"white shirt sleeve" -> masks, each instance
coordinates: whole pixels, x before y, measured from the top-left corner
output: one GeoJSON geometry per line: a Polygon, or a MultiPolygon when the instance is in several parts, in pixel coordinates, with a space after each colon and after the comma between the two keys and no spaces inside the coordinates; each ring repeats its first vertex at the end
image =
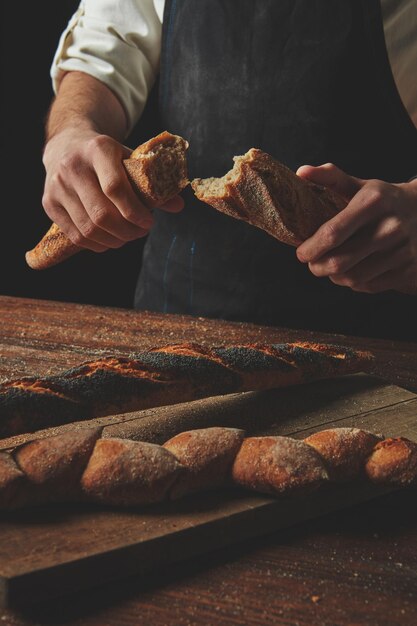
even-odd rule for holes
{"type": "Polygon", "coordinates": [[[381,5],[384,23],[384,31],[387,51],[393,75],[400,97],[414,124],[417,128],[417,0],[381,0],[381,5]]]}
{"type": "Polygon", "coordinates": [[[79,7],[70,20],[60,39],[51,67],[51,73],[53,88],[56,94],[63,74],[68,71],[81,71],[93,76],[105,84],[116,94],[125,110],[130,131],[140,117],[157,74],[160,60],[162,8],[159,3],[152,0],[81,0],[79,7]]]}

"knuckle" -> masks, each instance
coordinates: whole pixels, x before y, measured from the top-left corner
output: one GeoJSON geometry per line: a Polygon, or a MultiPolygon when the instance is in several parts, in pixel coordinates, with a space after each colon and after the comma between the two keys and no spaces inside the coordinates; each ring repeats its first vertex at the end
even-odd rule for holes
{"type": "Polygon", "coordinates": [[[89,139],[87,143],[87,149],[91,152],[102,151],[106,151],[115,144],[113,139],[107,135],[99,134],[89,139]]]}
{"type": "Polygon", "coordinates": [[[91,210],[90,214],[90,218],[93,224],[99,227],[104,226],[107,220],[107,215],[105,210],[101,208],[96,208],[91,210]]]}
{"type": "Polygon", "coordinates": [[[383,239],[392,237],[398,234],[402,234],[403,230],[403,226],[401,220],[397,216],[393,216],[386,219],[383,225],[379,234],[379,238],[383,239]]]}
{"type": "Polygon", "coordinates": [[[128,207],[124,207],[126,208],[123,208],[122,213],[123,217],[129,222],[133,224],[138,224],[142,221],[140,216],[137,211],[136,211],[132,208],[128,207]]]}
{"type": "Polygon", "coordinates": [[[333,223],[329,222],[322,227],[322,237],[323,241],[326,246],[335,246],[338,240],[339,230],[333,223]]]}
{"type": "Polygon", "coordinates": [[[42,197],[42,204],[45,210],[48,211],[53,211],[56,205],[56,201],[55,203],[54,197],[49,191],[45,191],[42,197]]]}
{"type": "Polygon", "coordinates": [[[371,179],[367,184],[365,188],[366,190],[366,204],[373,206],[378,205],[382,203],[385,195],[385,187],[383,182],[375,179],[371,179]]]}
{"type": "Polygon", "coordinates": [[[58,169],[50,176],[48,185],[51,190],[57,190],[63,186],[63,181],[65,177],[65,172],[59,169],[58,169]]]}
{"type": "Polygon", "coordinates": [[[113,177],[115,178],[109,178],[102,183],[102,189],[104,193],[107,197],[115,197],[119,196],[122,189],[122,182],[119,178],[113,177]]]}
{"type": "Polygon", "coordinates": [[[67,235],[69,239],[70,239],[72,243],[80,247],[85,247],[85,239],[80,231],[75,230],[70,232],[67,235]]]}
{"type": "Polygon", "coordinates": [[[86,239],[91,239],[94,235],[97,229],[94,223],[92,222],[87,222],[79,226],[79,229],[82,236],[86,239]]]}
{"type": "Polygon", "coordinates": [[[79,170],[79,166],[80,160],[75,154],[71,153],[62,157],[57,174],[58,181],[59,179],[60,175],[64,175],[70,172],[70,173],[75,172],[75,173],[79,170]]]}
{"type": "Polygon", "coordinates": [[[330,257],[327,261],[327,268],[330,274],[338,274],[342,273],[344,268],[344,264],[342,260],[340,258],[336,257],[330,257]]]}

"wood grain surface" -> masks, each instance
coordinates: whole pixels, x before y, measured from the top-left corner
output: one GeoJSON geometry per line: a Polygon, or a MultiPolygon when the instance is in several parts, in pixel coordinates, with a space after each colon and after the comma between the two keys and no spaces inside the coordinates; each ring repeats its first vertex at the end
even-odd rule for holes
{"type": "MultiPolygon", "coordinates": [[[[339,514],[335,513],[292,529],[214,552],[209,556],[191,559],[142,579],[138,576],[66,598],[4,613],[1,617],[3,623],[19,626],[30,624],[114,625],[153,624],[382,624],[414,624],[417,618],[416,594],[417,520],[415,497],[407,493],[393,493],[339,514]]],[[[314,338],[373,350],[377,357],[375,372],[385,380],[373,383],[379,399],[365,412],[372,421],[384,409],[383,424],[394,429],[398,406],[406,410],[407,425],[415,429],[414,395],[387,384],[401,385],[411,391],[417,391],[417,344],[360,339],[183,317],[138,313],[129,311],[4,297],[0,299],[0,336],[1,354],[0,375],[3,380],[22,375],[51,373],[104,353],[126,354],[156,344],[195,340],[208,343],[241,342],[254,339],[258,341],[283,341],[314,338]],[[380,397],[395,391],[391,404],[380,397]]],[[[156,416],[150,414],[126,416],[111,426],[136,431],[156,416]]],[[[225,411],[233,412],[242,398],[230,398],[225,411]]],[[[250,415],[250,403],[260,401],[249,394],[245,401],[250,415]]],[[[296,403],[288,409],[293,418],[299,416],[296,403]]],[[[355,379],[357,398],[365,391],[355,379]]],[[[300,429],[306,435],[310,426],[308,420],[300,429]]]]}

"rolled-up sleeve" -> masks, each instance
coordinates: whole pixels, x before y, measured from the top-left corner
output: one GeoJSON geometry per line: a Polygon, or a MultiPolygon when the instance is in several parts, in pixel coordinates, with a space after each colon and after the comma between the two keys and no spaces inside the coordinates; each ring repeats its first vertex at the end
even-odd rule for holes
{"type": "Polygon", "coordinates": [[[124,108],[128,119],[129,131],[135,125],[142,112],[159,68],[161,41],[161,19],[156,12],[153,0],[83,0],[62,34],[51,67],[51,73],[53,88],[56,94],[63,74],[69,71],[79,71],[87,73],[104,83],[116,94],[124,108]]]}

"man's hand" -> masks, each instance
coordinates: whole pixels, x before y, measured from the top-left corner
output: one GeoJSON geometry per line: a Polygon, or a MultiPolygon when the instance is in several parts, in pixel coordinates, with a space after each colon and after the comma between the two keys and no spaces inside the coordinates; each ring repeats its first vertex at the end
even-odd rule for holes
{"type": "MultiPolygon", "coordinates": [[[[77,246],[100,252],[110,248],[118,248],[127,242],[145,236],[152,225],[152,214],[141,202],[132,188],[121,160],[129,157],[131,151],[110,137],[88,129],[81,130],[68,127],[51,138],[45,148],[43,160],[46,170],[46,177],[43,204],[46,213],[77,246]]],[[[181,210],[183,206],[183,200],[178,196],[160,208],[173,212],[181,210]]]]}
{"type": "Polygon", "coordinates": [[[297,171],[298,175],[315,183],[329,187],[345,197],[349,202],[346,208],[319,228],[316,233],[297,248],[297,256],[300,261],[308,264],[311,271],[317,277],[328,277],[336,284],[348,287],[355,291],[373,293],[391,290],[417,295],[417,180],[407,183],[392,184],[377,180],[363,180],[348,175],[332,164],[326,164],[319,167],[303,166],[297,171]]]}
{"type": "MultiPolygon", "coordinates": [[[[132,188],[121,160],[129,157],[131,151],[120,143],[127,130],[127,120],[122,104],[107,86],[91,76],[82,72],[72,71],[65,74],[61,79],[57,95],[49,111],[46,129],[47,141],[43,158],[46,171],[43,205],[47,214],[74,244],[98,252],[111,248],[118,248],[127,242],[146,235],[152,224],[152,216],[149,210],[142,204],[132,188]]],[[[178,196],[160,208],[173,212],[181,211],[184,201],[178,196]]]]}

